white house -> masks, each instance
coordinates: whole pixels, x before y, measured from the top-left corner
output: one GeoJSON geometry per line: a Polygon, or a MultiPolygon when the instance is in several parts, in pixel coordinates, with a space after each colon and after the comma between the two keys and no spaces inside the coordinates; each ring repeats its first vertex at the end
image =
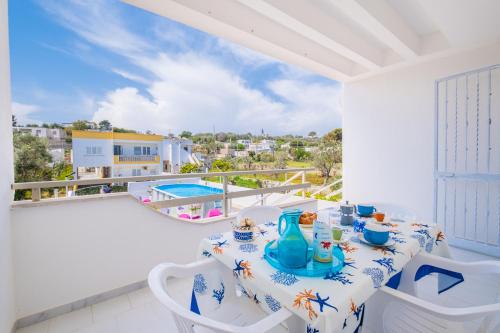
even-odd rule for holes
{"type": "Polygon", "coordinates": [[[33,127],[19,126],[17,127],[13,127],[13,132],[18,133],[29,134],[36,137],[42,138],[47,140],[49,148],[49,152],[52,156],[53,162],[59,162],[64,161],[65,155],[65,149],[68,145],[65,140],[66,138],[66,133],[64,129],[60,128],[33,127]]]}
{"type": "Polygon", "coordinates": [[[72,161],[75,178],[114,177],[122,177],[148,175],[157,175],[163,172],[178,172],[183,164],[191,162],[191,141],[177,138],[166,138],[160,135],[132,133],[124,133],[93,131],[73,131],[73,138],[72,161]]]}
{"type": "Polygon", "coordinates": [[[249,145],[253,142],[251,140],[247,139],[240,139],[236,141],[238,142],[236,143],[244,145],[246,150],[247,148],[248,150],[249,145]]]}
{"type": "Polygon", "coordinates": [[[275,141],[273,140],[264,139],[257,143],[253,143],[249,144],[248,150],[257,153],[268,152],[272,152],[274,149],[275,145],[275,141]]]}
{"type": "Polygon", "coordinates": [[[65,130],[60,128],[33,127],[18,126],[20,127],[13,127],[13,132],[23,133],[30,134],[34,136],[47,139],[49,143],[49,146],[61,146],[65,143],[66,134],[65,130]]]}
{"type": "Polygon", "coordinates": [[[197,158],[192,156],[192,141],[184,138],[169,137],[163,139],[162,144],[162,148],[160,154],[160,158],[162,161],[163,168],[163,172],[179,173],[181,165],[188,163],[198,164],[197,158]]]}

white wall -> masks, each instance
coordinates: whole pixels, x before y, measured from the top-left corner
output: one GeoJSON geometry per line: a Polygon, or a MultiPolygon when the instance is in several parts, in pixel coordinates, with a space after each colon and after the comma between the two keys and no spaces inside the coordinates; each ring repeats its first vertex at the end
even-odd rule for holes
{"type": "Polygon", "coordinates": [[[93,167],[112,166],[113,162],[113,141],[108,139],[91,139],[73,138],[72,143],[73,168],[80,167],[93,167]],[[96,155],[87,155],[86,147],[101,147],[102,151],[102,154],[96,155]]]}
{"type": "Polygon", "coordinates": [[[402,69],[356,82],[346,83],[344,87],[345,99],[345,107],[343,128],[344,156],[344,198],[353,201],[389,202],[417,210],[424,219],[431,221],[433,216],[433,177],[434,155],[434,81],[445,76],[500,63],[500,45],[495,45],[402,69]]]}
{"type": "Polygon", "coordinates": [[[134,176],[133,170],[140,170],[140,175],[143,176],[156,175],[160,174],[162,169],[160,164],[121,164],[117,165],[115,164],[112,169],[113,177],[129,177],[134,176]]]}
{"type": "Polygon", "coordinates": [[[7,0],[0,0],[0,168],[1,172],[0,181],[0,332],[10,332],[15,319],[14,302],[14,285],[12,259],[11,224],[11,219],[9,206],[13,198],[10,186],[13,181],[13,147],[12,143],[11,110],[10,72],[9,57],[8,26],[8,13],[7,0]]]}
{"type": "Polygon", "coordinates": [[[195,260],[199,243],[202,238],[216,232],[230,230],[230,221],[226,220],[215,223],[193,223],[171,219],[139,204],[136,199],[126,195],[80,199],[28,207],[14,207],[12,213],[14,260],[16,283],[17,319],[136,282],[145,280],[152,267],[161,262],[167,261],[183,263],[195,260]]]}

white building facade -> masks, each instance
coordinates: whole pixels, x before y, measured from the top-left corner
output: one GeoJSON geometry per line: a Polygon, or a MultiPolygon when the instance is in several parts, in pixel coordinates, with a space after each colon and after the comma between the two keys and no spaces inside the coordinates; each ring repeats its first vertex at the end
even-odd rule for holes
{"type": "Polygon", "coordinates": [[[100,178],[157,175],[163,172],[179,172],[181,166],[186,163],[190,163],[191,151],[191,145],[189,140],[173,138],[165,138],[160,135],[90,131],[73,131],[73,138],[72,161],[75,178],[100,178]]]}

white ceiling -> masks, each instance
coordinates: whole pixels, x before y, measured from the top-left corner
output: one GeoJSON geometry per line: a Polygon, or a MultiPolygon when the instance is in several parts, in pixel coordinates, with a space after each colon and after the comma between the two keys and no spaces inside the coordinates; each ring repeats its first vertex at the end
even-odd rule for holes
{"type": "Polygon", "coordinates": [[[495,0],[123,0],[131,4],[243,45],[286,62],[291,63],[325,76],[342,81],[349,81],[450,54],[483,45],[500,42],[500,0],[495,0]]]}

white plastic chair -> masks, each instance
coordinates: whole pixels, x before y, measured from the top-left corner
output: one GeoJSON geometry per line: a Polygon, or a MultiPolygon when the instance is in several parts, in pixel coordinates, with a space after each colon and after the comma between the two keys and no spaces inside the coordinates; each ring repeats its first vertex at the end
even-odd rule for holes
{"type": "Polygon", "coordinates": [[[467,286],[468,276],[484,275],[487,281],[493,279],[495,274],[500,278],[500,262],[494,261],[485,261],[470,263],[466,263],[427,254],[417,254],[403,270],[400,284],[398,290],[393,289],[386,286],[381,287],[377,293],[366,302],[365,327],[373,332],[398,333],[410,332],[457,333],[484,332],[500,332],[500,288],[494,286],[487,295],[490,299],[489,304],[476,305],[479,296],[471,286],[467,286]],[[420,288],[414,280],[417,269],[423,265],[428,265],[463,274],[465,281],[431,300],[425,299],[425,294],[429,292],[430,287],[420,288]],[[460,289],[461,297],[452,294],[460,289]],[[464,301],[464,292],[466,300],[464,301]]]}
{"type": "Polygon", "coordinates": [[[243,209],[238,213],[237,218],[238,223],[245,218],[249,218],[253,220],[257,224],[262,224],[271,221],[277,221],[282,212],[280,208],[273,206],[256,206],[252,207],[248,207],[243,209]]]}
{"type": "MultiPolygon", "coordinates": [[[[179,333],[223,332],[228,333],[281,332],[287,332],[281,324],[288,319],[292,319],[292,313],[283,308],[269,315],[256,304],[244,296],[238,297],[231,271],[213,258],[210,258],[185,265],[179,265],[171,263],[164,263],[157,266],[150,272],[148,279],[150,288],[159,301],[169,309],[173,315],[179,333]],[[209,273],[222,274],[225,282],[225,295],[222,303],[206,313],[196,314],[180,303],[189,303],[185,300],[179,301],[172,296],[179,292],[172,289],[172,278],[192,278],[198,273],[211,274],[209,273]]],[[[184,296],[191,295],[191,290],[184,296]]]]}

